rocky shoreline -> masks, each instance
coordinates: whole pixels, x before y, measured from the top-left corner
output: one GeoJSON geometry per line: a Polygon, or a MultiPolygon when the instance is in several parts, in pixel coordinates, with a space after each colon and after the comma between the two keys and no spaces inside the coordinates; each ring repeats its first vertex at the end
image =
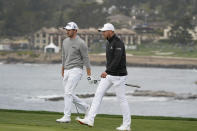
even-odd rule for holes
{"type": "MultiPolygon", "coordinates": [[[[130,93],[126,93],[127,96],[144,97],[161,97],[177,100],[196,100],[197,98],[197,94],[193,94],[187,93],[177,94],[173,92],[169,92],[161,90],[157,91],[145,90],[135,90],[134,92],[130,93]]],[[[59,101],[64,100],[64,96],[47,96],[43,97],[38,97],[39,99],[43,99],[47,101],[59,101]]],[[[93,93],[88,93],[86,94],[75,94],[80,98],[90,98],[94,97],[95,94],[93,93]]],[[[108,92],[103,96],[108,97],[115,97],[116,95],[116,94],[112,92],[108,92]]],[[[31,97],[30,99],[32,99],[31,97]]]]}
{"type": "MultiPolygon", "coordinates": [[[[167,68],[172,68],[189,69],[197,69],[197,58],[187,58],[169,57],[151,56],[133,56],[127,55],[127,66],[136,67],[150,67],[167,68]]],[[[103,55],[90,55],[91,63],[97,65],[104,65],[105,63],[105,56],[103,55]]]]}
{"type": "MultiPolygon", "coordinates": [[[[152,67],[167,68],[171,68],[190,69],[197,69],[197,58],[188,58],[170,57],[150,56],[137,56],[127,55],[127,65],[133,67],[152,67]]],[[[61,63],[61,55],[59,54],[40,54],[36,56],[23,55],[19,55],[12,53],[14,54],[4,55],[0,55],[0,62],[3,63],[7,64],[20,63],[29,63],[48,64],[52,64],[61,63]]],[[[105,55],[100,54],[90,54],[90,60],[92,65],[105,65],[106,60],[105,55]]]]}

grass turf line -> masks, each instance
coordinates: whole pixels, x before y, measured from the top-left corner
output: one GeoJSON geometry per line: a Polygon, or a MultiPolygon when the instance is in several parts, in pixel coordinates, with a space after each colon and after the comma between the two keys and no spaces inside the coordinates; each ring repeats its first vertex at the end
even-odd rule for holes
{"type": "MultiPolygon", "coordinates": [[[[75,119],[77,115],[78,114],[73,114],[71,118],[72,122],[67,124],[65,123],[58,123],[54,121],[59,118],[64,114],[55,112],[37,111],[31,111],[9,110],[4,110],[0,109],[0,131],[55,131],[89,131],[114,131],[116,127],[120,125],[122,121],[122,117],[119,115],[98,115],[95,120],[95,126],[91,128],[86,126],[80,125],[75,119]]],[[[156,116],[158,117],[150,116],[132,116],[132,130],[135,131],[196,131],[197,129],[197,119],[193,118],[189,118],[169,117],[162,117],[156,116]]]]}

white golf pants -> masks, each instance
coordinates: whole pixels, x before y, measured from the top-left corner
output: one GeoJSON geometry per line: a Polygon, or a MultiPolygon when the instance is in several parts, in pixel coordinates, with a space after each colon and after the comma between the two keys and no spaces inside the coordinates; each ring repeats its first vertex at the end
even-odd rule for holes
{"type": "Polygon", "coordinates": [[[107,77],[106,78],[102,78],[96,91],[95,96],[93,99],[93,101],[87,117],[89,120],[94,121],[94,119],[97,113],[103,97],[106,91],[112,86],[116,87],[115,88],[116,95],[120,103],[120,107],[122,112],[123,118],[123,122],[122,124],[126,126],[130,126],[131,122],[131,118],[129,106],[125,95],[125,90],[126,76],[115,76],[107,75],[107,77]]]}
{"type": "Polygon", "coordinates": [[[88,104],[87,104],[77,97],[74,93],[74,91],[78,83],[82,76],[83,72],[83,70],[79,68],[71,68],[73,69],[65,70],[64,71],[63,85],[64,89],[64,116],[69,117],[71,116],[71,111],[72,103],[76,104],[74,105],[76,106],[80,109],[84,111],[86,111],[88,107],[88,104]]]}

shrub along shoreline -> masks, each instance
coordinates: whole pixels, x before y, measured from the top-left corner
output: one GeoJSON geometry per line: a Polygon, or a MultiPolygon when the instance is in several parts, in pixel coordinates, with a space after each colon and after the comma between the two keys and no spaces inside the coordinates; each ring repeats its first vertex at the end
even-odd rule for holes
{"type": "MultiPolygon", "coordinates": [[[[197,69],[197,58],[190,58],[162,56],[139,56],[131,55],[127,54],[127,65],[131,67],[152,67],[167,68],[171,68],[190,69],[197,69]]],[[[0,52],[0,62],[3,63],[7,64],[22,63],[29,63],[48,64],[60,64],[61,62],[61,54],[48,54],[32,52],[14,52],[8,53],[4,52],[0,52]]],[[[104,66],[106,61],[106,58],[104,54],[90,54],[90,60],[92,65],[100,65],[104,66]]]]}

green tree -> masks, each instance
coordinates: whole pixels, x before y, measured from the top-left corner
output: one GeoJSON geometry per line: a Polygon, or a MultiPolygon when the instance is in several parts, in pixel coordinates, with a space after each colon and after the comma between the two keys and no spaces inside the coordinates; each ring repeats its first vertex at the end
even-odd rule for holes
{"type": "Polygon", "coordinates": [[[76,21],[74,22],[78,23],[79,27],[82,28],[97,27],[101,26],[106,22],[105,17],[106,19],[106,14],[102,12],[102,6],[94,2],[80,2],[74,6],[74,9],[76,10],[72,10],[69,14],[70,20],[72,21],[76,21]]]}
{"type": "Polygon", "coordinates": [[[176,22],[180,20],[182,16],[187,16],[188,14],[197,18],[197,0],[104,0],[104,4],[99,4],[94,1],[96,0],[0,0],[0,36],[20,36],[27,35],[36,31],[44,27],[50,27],[63,26],[69,21],[74,21],[78,23],[80,28],[85,28],[102,26],[106,21],[106,16],[112,15],[107,13],[107,11],[112,5],[116,5],[116,12],[127,16],[131,16],[135,15],[137,19],[144,20],[144,14],[138,13],[142,10],[146,13],[149,14],[148,19],[149,22],[164,21],[170,23],[176,24],[176,22]],[[131,13],[133,8],[139,12],[137,13],[131,13]],[[154,14],[156,9],[158,14],[154,14]]]}
{"type": "Polygon", "coordinates": [[[6,35],[15,36],[20,35],[21,32],[22,34],[20,26],[23,22],[20,17],[22,16],[23,12],[23,11],[25,7],[24,5],[25,5],[27,1],[25,0],[20,0],[20,1],[12,3],[11,1],[7,1],[10,2],[10,9],[6,11],[6,14],[4,19],[5,21],[5,23],[2,30],[6,35]]]}
{"type": "Polygon", "coordinates": [[[191,43],[192,41],[192,37],[190,33],[188,32],[192,30],[193,30],[194,26],[191,22],[192,20],[191,16],[183,16],[183,17],[176,21],[172,27],[171,31],[170,32],[171,36],[170,34],[170,39],[173,43],[177,43],[181,45],[185,46],[191,43]]]}

